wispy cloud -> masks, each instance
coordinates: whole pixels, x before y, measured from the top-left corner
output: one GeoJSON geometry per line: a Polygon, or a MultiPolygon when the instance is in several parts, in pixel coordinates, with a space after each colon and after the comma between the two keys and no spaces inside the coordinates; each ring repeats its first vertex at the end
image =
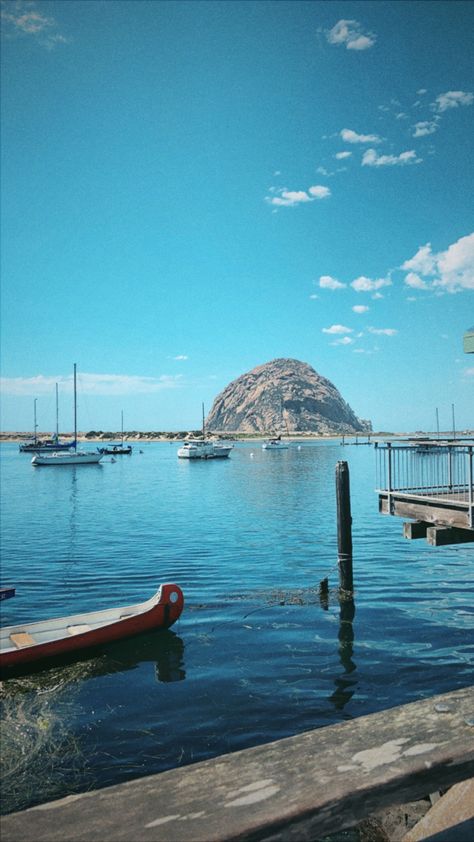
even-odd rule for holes
{"type": "Polygon", "coordinates": [[[433,104],[433,107],[438,113],[442,113],[450,109],[473,104],[474,98],[474,94],[471,92],[457,91],[449,91],[438,96],[433,104]]]}
{"type": "Polygon", "coordinates": [[[346,284],[341,282],[338,280],[330,276],[321,276],[319,280],[319,286],[324,289],[328,289],[333,290],[345,288],[346,284]]]}
{"type": "Polygon", "coordinates": [[[328,334],[335,334],[337,335],[353,333],[353,329],[339,324],[335,324],[327,328],[323,328],[321,332],[328,334]]]}
{"type": "Polygon", "coordinates": [[[369,327],[368,330],[371,334],[377,335],[394,336],[398,333],[398,329],[388,328],[381,328],[369,327]]]}
{"type": "Polygon", "coordinates": [[[447,250],[436,254],[432,252],[431,244],[429,243],[419,248],[414,256],[402,264],[401,269],[409,271],[404,280],[406,285],[422,289],[431,289],[453,293],[474,289],[474,232],[458,240],[449,246],[447,250]]]}
{"type": "MultiPolygon", "coordinates": [[[[83,394],[107,395],[146,394],[175,388],[179,385],[182,375],[173,376],[169,375],[163,375],[158,378],[139,376],[81,373],[78,377],[78,389],[83,394]]],[[[28,396],[52,395],[57,382],[60,392],[72,393],[73,385],[73,376],[50,376],[38,375],[30,378],[10,378],[4,377],[0,378],[0,389],[5,394],[20,396],[23,395],[28,396]]]]}
{"type": "Polygon", "coordinates": [[[369,307],[365,305],[354,305],[352,308],[353,312],[357,313],[358,314],[362,314],[369,311],[369,307]]]}
{"type": "Polygon", "coordinates": [[[341,19],[331,29],[326,31],[326,38],[329,43],[338,46],[344,45],[349,50],[362,51],[370,48],[375,44],[376,36],[373,32],[364,32],[362,26],[358,21],[341,19]]]}
{"type": "Polygon", "coordinates": [[[392,285],[392,281],[388,278],[382,278],[373,280],[365,276],[360,276],[351,283],[351,287],[357,292],[372,292],[380,289],[384,287],[392,285]]]}
{"type": "Polygon", "coordinates": [[[376,167],[387,166],[403,166],[409,164],[417,164],[422,162],[422,159],[417,157],[416,152],[413,150],[403,152],[398,155],[379,155],[376,150],[371,148],[365,151],[362,160],[362,166],[372,166],[376,167]]]}
{"type": "Polygon", "coordinates": [[[355,340],[349,336],[345,336],[338,339],[333,342],[329,344],[334,345],[341,345],[346,346],[352,344],[354,344],[355,340]]]}
{"type": "Polygon", "coordinates": [[[301,190],[293,191],[286,188],[271,188],[269,192],[276,195],[265,196],[265,201],[270,204],[277,207],[293,207],[302,204],[330,197],[331,192],[328,187],[321,185],[314,185],[305,190],[301,190]]]}
{"type": "Polygon", "coordinates": [[[4,36],[8,38],[19,37],[32,37],[44,48],[51,50],[60,44],[68,43],[70,39],[59,32],[59,26],[54,17],[43,14],[39,11],[36,3],[29,0],[15,0],[15,2],[1,2],[1,16],[4,36]]]}
{"type": "Polygon", "coordinates": [[[189,359],[188,355],[181,354],[173,357],[172,358],[173,360],[178,361],[185,361],[189,359]]]}
{"type": "Polygon", "coordinates": [[[469,377],[474,377],[474,367],[471,367],[464,369],[464,374],[469,377]]]}
{"type": "Polygon", "coordinates": [[[341,160],[346,159],[352,156],[352,152],[350,151],[343,151],[335,154],[334,156],[337,160],[341,160]]]}
{"type": "Polygon", "coordinates": [[[341,130],[340,135],[343,141],[354,144],[361,143],[380,143],[381,139],[378,135],[374,134],[360,134],[355,131],[350,129],[345,128],[341,130]]]}

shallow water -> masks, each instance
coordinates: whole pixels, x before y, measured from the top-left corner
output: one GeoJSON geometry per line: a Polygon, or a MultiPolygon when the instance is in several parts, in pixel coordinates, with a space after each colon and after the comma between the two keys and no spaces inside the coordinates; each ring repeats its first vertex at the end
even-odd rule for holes
{"type": "Polygon", "coordinates": [[[152,595],[162,581],[176,581],[185,593],[185,610],[169,632],[157,632],[112,645],[92,658],[3,683],[3,812],[189,763],[471,684],[474,672],[472,549],[465,545],[434,549],[422,541],[404,541],[401,520],[379,516],[375,482],[375,459],[372,447],[342,447],[337,443],[305,443],[280,453],[263,451],[258,443],[237,444],[229,459],[193,462],[177,459],[175,444],[147,443],[134,447],[133,455],[91,466],[34,469],[15,444],[3,444],[0,451],[2,490],[2,585],[14,584],[18,595],[1,604],[2,626],[141,601],[152,595]],[[340,458],[349,461],[353,522],[355,605],[337,602],[337,549],[335,517],[335,465],[340,458]],[[329,575],[330,595],[328,606],[320,603],[318,584],[329,575]]]}

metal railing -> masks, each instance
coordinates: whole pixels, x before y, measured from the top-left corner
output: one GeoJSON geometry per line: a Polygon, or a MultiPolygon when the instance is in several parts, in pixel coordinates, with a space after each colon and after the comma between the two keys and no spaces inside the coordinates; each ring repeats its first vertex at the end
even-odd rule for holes
{"type": "Polygon", "coordinates": [[[474,528],[473,446],[460,443],[444,443],[432,441],[417,444],[375,443],[376,461],[377,491],[388,495],[389,511],[391,511],[391,495],[395,493],[415,497],[449,500],[468,504],[470,528],[474,528]]]}

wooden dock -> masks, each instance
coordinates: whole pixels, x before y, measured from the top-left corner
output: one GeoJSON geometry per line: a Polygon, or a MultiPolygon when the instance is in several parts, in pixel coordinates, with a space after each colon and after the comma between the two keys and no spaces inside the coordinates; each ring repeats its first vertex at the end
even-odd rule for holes
{"type": "Polygon", "coordinates": [[[388,442],[384,445],[376,444],[379,506],[381,514],[410,519],[415,523],[404,523],[404,534],[407,539],[425,538],[433,547],[454,543],[469,543],[474,541],[474,506],[473,445],[460,442],[435,442],[422,448],[408,444],[394,445],[388,442]]]}
{"type": "MultiPolygon", "coordinates": [[[[1,818],[1,842],[127,842],[297,842],[319,839],[353,826],[381,809],[419,799],[474,777],[474,688],[465,688],[258,746],[96,791],[89,791],[1,818]]],[[[451,814],[451,826],[458,824],[456,814],[451,814]]]]}

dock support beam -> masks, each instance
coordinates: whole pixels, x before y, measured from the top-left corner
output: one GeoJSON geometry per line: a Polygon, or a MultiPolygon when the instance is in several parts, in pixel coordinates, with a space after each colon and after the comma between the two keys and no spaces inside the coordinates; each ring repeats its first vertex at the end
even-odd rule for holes
{"type": "Polygon", "coordinates": [[[352,546],[352,521],[351,512],[349,470],[347,461],[338,461],[336,465],[336,490],[337,512],[338,558],[340,586],[341,590],[348,592],[353,592],[352,546]]]}
{"type": "Polygon", "coordinates": [[[428,544],[435,547],[461,543],[470,543],[474,542],[474,530],[466,529],[461,529],[453,527],[445,527],[429,526],[426,532],[426,538],[428,544]]]}

